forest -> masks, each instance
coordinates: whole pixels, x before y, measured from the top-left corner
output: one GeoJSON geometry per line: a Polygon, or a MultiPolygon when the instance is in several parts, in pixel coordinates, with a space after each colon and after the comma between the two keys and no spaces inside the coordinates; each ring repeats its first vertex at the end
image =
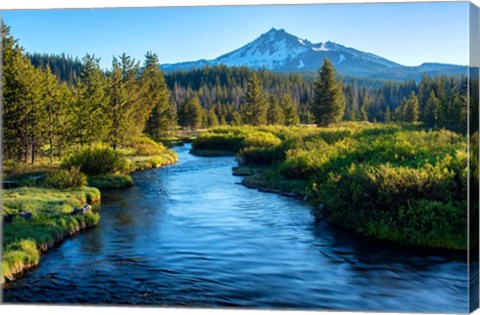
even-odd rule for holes
{"type": "MultiPolygon", "coordinates": [[[[63,55],[56,56],[25,53],[9,32],[4,24],[4,67],[6,83],[4,87],[5,146],[4,157],[8,161],[34,164],[39,153],[60,159],[72,145],[82,145],[90,143],[94,140],[108,143],[114,148],[130,145],[133,137],[144,133],[157,140],[166,135],[174,133],[178,128],[191,129],[208,128],[220,125],[283,125],[314,124],[316,120],[312,103],[315,92],[315,79],[318,74],[287,74],[237,67],[218,66],[166,74],[161,71],[157,55],[147,51],[143,65],[124,54],[113,58],[111,69],[101,70],[98,58],[88,54],[81,60],[63,55]],[[253,105],[258,113],[254,122],[248,112],[248,90],[258,89],[260,99],[253,105]]],[[[339,119],[343,121],[395,122],[419,122],[426,129],[446,129],[461,133],[467,133],[467,77],[424,77],[419,81],[396,82],[336,76],[340,83],[345,104],[339,119]]]]}
{"type": "MultiPolygon", "coordinates": [[[[478,168],[468,173],[467,140],[478,147],[478,123],[472,122],[468,130],[468,110],[472,118],[478,116],[478,102],[468,102],[468,95],[478,101],[478,90],[468,91],[468,76],[423,76],[420,81],[395,82],[340,76],[327,58],[316,74],[275,73],[262,69],[219,66],[169,73],[163,72],[156,53],[146,52],[143,64],[124,53],[113,58],[109,69],[102,69],[98,58],[88,53],[81,59],[69,56],[27,53],[11,33],[9,27],[2,23],[3,75],[3,172],[10,178],[24,175],[26,166],[30,175],[39,171],[47,176],[41,184],[25,179],[19,188],[8,190],[3,213],[11,222],[5,226],[3,275],[10,277],[24,268],[38,263],[40,254],[61,236],[98,223],[99,214],[79,215],[71,209],[92,200],[100,200],[100,189],[130,186],[134,184],[128,174],[134,171],[176,163],[177,155],[165,146],[188,134],[194,136],[192,153],[205,156],[236,155],[241,163],[234,173],[245,177],[243,185],[303,197],[323,212],[319,216],[335,224],[360,234],[406,245],[466,249],[466,213],[467,181],[473,179],[473,188],[478,187],[478,168]],[[32,215],[34,224],[18,217],[26,210],[32,215]]],[[[472,161],[478,161],[478,156],[472,153],[472,161]]]]}

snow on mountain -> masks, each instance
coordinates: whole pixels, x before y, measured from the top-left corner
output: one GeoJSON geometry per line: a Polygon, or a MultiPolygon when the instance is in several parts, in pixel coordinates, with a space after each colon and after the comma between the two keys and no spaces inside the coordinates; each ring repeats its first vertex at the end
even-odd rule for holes
{"type": "Polygon", "coordinates": [[[310,49],[311,43],[307,41],[287,33],[283,30],[271,29],[268,33],[262,34],[259,38],[240,48],[232,52],[219,57],[213,61],[213,64],[224,64],[228,66],[246,66],[256,68],[265,68],[273,70],[281,67],[296,58],[301,54],[306,52],[310,49]]]}
{"type": "MultiPolygon", "coordinates": [[[[168,72],[203,67],[207,65],[246,66],[252,68],[265,68],[272,71],[289,72],[299,72],[316,71],[321,65],[325,58],[329,59],[340,73],[345,75],[360,76],[382,77],[389,78],[390,75],[402,73],[407,70],[413,73],[412,67],[406,67],[371,53],[361,51],[329,41],[322,43],[312,43],[306,39],[302,39],[286,32],[285,30],[272,28],[271,30],[249,43],[238,49],[212,60],[202,60],[172,64],[166,64],[161,67],[168,72]]],[[[440,64],[432,64],[430,71],[438,71],[440,64]]]]}

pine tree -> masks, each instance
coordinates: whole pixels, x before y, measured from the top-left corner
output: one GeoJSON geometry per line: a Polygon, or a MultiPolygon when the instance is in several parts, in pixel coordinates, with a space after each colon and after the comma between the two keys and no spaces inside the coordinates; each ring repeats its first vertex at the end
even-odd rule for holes
{"type": "Polygon", "coordinates": [[[450,130],[464,134],[467,132],[467,96],[468,82],[466,77],[461,77],[458,88],[455,83],[452,83],[451,102],[451,123],[450,130]]]}
{"type": "Polygon", "coordinates": [[[270,95],[270,103],[267,115],[267,121],[269,125],[283,125],[285,120],[284,114],[282,109],[279,104],[277,99],[274,95],[270,95]]]}
{"type": "Polygon", "coordinates": [[[285,121],[285,125],[290,126],[295,125],[299,125],[300,123],[299,114],[298,116],[297,108],[290,94],[285,94],[282,101],[282,107],[284,111],[285,121]]]}
{"type": "Polygon", "coordinates": [[[415,92],[411,91],[409,98],[402,104],[403,112],[403,120],[407,122],[414,122],[418,121],[419,115],[419,102],[415,92]]]}
{"type": "Polygon", "coordinates": [[[204,111],[200,104],[199,98],[197,97],[192,97],[186,105],[185,108],[185,117],[186,125],[193,129],[197,129],[201,127],[203,123],[204,113],[204,111]]]}
{"type": "Polygon", "coordinates": [[[234,126],[238,126],[242,125],[242,117],[240,113],[236,111],[232,113],[231,125],[234,126]]]}
{"type": "Polygon", "coordinates": [[[244,123],[255,126],[266,125],[267,123],[267,115],[268,105],[266,101],[263,89],[260,84],[260,82],[256,74],[252,73],[251,77],[249,79],[247,87],[246,98],[245,96],[246,104],[242,108],[242,118],[244,123]]]}
{"type": "Polygon", "coordinates": [[[108,140],[114,149],[121,145],[125,145],[130,143],[132,138],[143,130],[143,120],[139,112],[141,105],[140,96],[136,79],[136,74],[138,71],[139,66],[129,57],[124,54],[120,57],[120,61],[114,57],[112,63],[112,69],[109,77],[107,91],[110,100],[109,105],[108,117],[111,123],[108,132],[108,140]]]}
{"type": "Polygon", "coordinates": [[[344,114],[345,106],[345,100],[341,82],[335,80],[335,71],[329,60],[325,58],[324,62],[318,73],[317,78],[314,83],[314,96],[312,104],[312,111],[315,117],[317,125],[322,126],[327,126],[332,123],[338,122],[344,114]]]}
{"type": "Polygon", "coordinates": [[[165,80],[164,74],[160,69],[157,55],[150,52],[148,52],[145,57],[146,58],[141,78],[142,91],[144,95],[144,102],[146,117],[147,117],[146,121],[145,132],[153,137],[158,138],[162,135],[173,131],[177,122],[176,111],[172,102],[170,102],[170,95],[165,80]]]}
{"type": "Polygon", "coordinates": [[[30,61],[27,58],[23,57],[26,66],[24,74],[26,79],[26,86],[25,94],[21,96],[21,99],[24,103],[27,113],[24,127],[25,133],[24,143],[25,145],[25,161],[30,160],[31,165],[35,164],[36,154],[42,144],[43,138],[45,134],[45,112],[42,105],[42,95],[41,84],[42,70],[34,68],[30,61]]]}
{"type": "Polygon", "coordinates": [[[214,109],[214,107],[211,107],[206,116],[207,118],[207,127],[212,128],[210,127],[215,127],[219,125],[219,121],[214,109]]]}
{"type": "Polygon", "coordinates": [[[362,121],[368,121],[368,116],[366,108],[368,106],[365,102],[363,105],[364,106],[361,106],[359,114],[359,120],[362,121]]]}
{"type": "Polygon", "coordinates": [[[2,28],[3,76],[2,80],[3,96],[3,153],[5,158],[13,159],[15,167],[17,162],[21,161],[35,163],[35,153],[38,149],[43,131],[42,126],[39,122],[43,117],[42,115],[40,82],[41,76],[41,70],[34,68],[29,59],[24,56],[23,50],[16,41],[10,34],[10,29],[2,22],[2,28]]]}
{"type": "Polygon", "coordinates": [[[436,97],[435,92],[434,90],[431,90],[428,98],[425,105],[424,121],[427,128],[435,128],[437,124],[438,114],[438,113],[440,109],[440,102],[438,98],[436,97]]]}
{"type": "Polygon", "coordinates": [[[1,30],[2,38],[2,52],[3,56],[2,61],[3,78],[2,78],[3,102],[2,106],[3,126],[3,149],[4,159],[12,159],[16,168],[17,162],[21,161],[23,156],[22,151],[24,146],[22,136],[24,133],[23,128],[27,114],[27,108],[25,103],[22,99],[25,92],[28,88],[27,79],[25,72],[27,65],[22,55],[22,50],[18,45],[16,41],[10,33],[10,28],[6,26],[2,20],[1,30]]]}
{"type": "Polygon", "coordinates": [[[351,84],[349,84],[345,87],[344,96],[345,94],[346,105],[344,117],[344,120],[350,121],[354,121],[358,120],[359,113],[358,112],[358,103],[355,95],[354,90],[351,84]]]}
{"type": "Polygon", "coordinates": [[[55,76],[51,71],[48,64],[42,74],[41,84],[42,92],[42,105],[45,115],[46,131],[48,139],[50,164],[53,164],[54,154],[55,148],[60,157],[61,148],[66,142],[66,137],[69,133],[68,129],[69,125],[66,108],[70,101],[71,95],[66,83],[60,84],[55,76]]]}
{"type": "Polygon", "coordinates": [[[73,116],[73,131],[80,145],[84,145],[96,141],[100,141],[106,138],[111,122],[108,118],[108,96],[106,93],[106,79],[104,74],[99,65],[100,60],[93,55],[87,54],[83,59],[83,70],[80,76],[80,80],[76,85],[74,93],[75,95],[75,100],[73,116]]]}
{"type": "Polygon", "coordinates": [[[177,121],[178,125],[182,127],[186,127],[188,126],[187,119],[187,103],[180,103],[177,108],[177,121]]]}
{"type": "Polygon", "coordinates": [[[392,120],[390,106],[387,105],[386,108],[384,118],[384,122],[387,123],[391,122],[392,120]]]}
{"type": "Polygon", "coordinates": [[[369,121],[374,119],[371,116],[369,120],[369,111],[372,105],[371,99],[369,98],[367,93],[365,89],[363,89],[360,94],[360,105],[359,120],[362,121],[369,121]]]}

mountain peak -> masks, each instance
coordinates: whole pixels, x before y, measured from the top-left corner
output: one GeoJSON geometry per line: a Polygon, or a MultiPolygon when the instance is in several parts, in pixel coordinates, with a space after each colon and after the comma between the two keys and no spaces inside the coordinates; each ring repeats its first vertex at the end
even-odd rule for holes
{"type": "Polygon", "coordinates": [[[277,29],[274,27],[272,27],[267,33],[267,34],[270,33],[286,33],[286,32],[283,28],[277,29]]]}
{"type": "MultiPolygon", "coordinates": [[[[200,67],[206,65],[216,65],[223,64],[229,66],[246,66],[252,68],[264,68],[275,71],[291,72],[294,71],[315,71],[320,67],[326,57],[333,63],[340,73],[352,75],[367,75],[385,70],[400,65],[370,53],[360,51],[329,41],[321,43],[312,43],[306,39],[302,39],[289,33],[282,28],[277,28],[273,27],[267,32],[262,34],[257,38],[249,43],[229,53],[223,55],[215,59],[196,63],[200,67]]],[[[177,65],[178,67],[166,65],[165,68],[176,69],[189,69],[195,67],[196,62],[188,62],[177,65]]]]}

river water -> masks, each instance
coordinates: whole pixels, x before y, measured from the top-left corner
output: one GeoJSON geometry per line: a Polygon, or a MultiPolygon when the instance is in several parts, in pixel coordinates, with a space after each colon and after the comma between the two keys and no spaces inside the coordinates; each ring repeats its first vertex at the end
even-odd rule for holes
{"type": "Polygon", "coordinates": [[[4,290],[4,301],[8,303],[24,302],[66,304],[139,304],[202,307],[230,307],[294,309],[433,312],[467,312],[467,265],[463,254],[448,252],[429,252],[402,248],[361,238],[322,222],[316,222],[309,206],[300,201],[243,187],[237,184],[242,178],[231,176],[231,168],[236,165],[233,157],[206,158],[191,156],[188,146],[176,148],[180,158],[179,164],[132,174],[137,186],[127,189],[110,191],[102,193],[101,220],[97,227],[80,233],[52,250],[42,258],[40,266],[4,290]]]}

